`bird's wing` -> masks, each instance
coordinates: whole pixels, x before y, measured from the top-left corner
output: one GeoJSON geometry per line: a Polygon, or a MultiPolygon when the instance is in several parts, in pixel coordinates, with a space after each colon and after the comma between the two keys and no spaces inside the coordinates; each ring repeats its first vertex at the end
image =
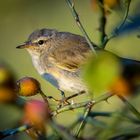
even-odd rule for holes
{"type": "Polygon", "coordinates": [[[48,58],[54,65],[62,69],[73,72],[76,72],[85,61],[87,58],[91,53],[91,49],[90,49],[88,44],[84,38],[78,35],[74,35],[69,33],[66,34],[68,35],[62,37],[57,40],[59,40],[56,44],[55,50],[54,48],[50,53],[49,57],[48,58]]]}

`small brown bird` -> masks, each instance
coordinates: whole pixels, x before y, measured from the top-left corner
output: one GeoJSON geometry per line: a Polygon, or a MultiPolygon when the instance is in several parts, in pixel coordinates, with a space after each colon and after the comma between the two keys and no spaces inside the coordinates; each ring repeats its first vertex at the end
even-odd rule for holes
{"type": "MultiPolygon", "coordinates": [[[[16,48],[24,48],[28,51],[31,56],[34,67],[37,69],[38,73],[63,93],[64,91],[75,93],[79,93],[84,91],[87,92],[88,90],[80,75],[81,70],[81,66],[92,53],[92,52],[85,38],[79,35],[74,34],[67,32],[59,32],[53,29],[42,29],[36,31],[31,34],[25,44],[19,46],[16,48]]],[[[137,76],[140,75],[140,63],[138,61],[117,57],[121,59],[120,60],[124,69],[122,72],[122,76],[129,81],[135,76],[133,75],[137,76]],[[135,72],[132,68],[134,69],[136,68],[139,72],[135,72]]],[[[95,45],[93,47],[97,48],[95,45]]]]}
{"type": "Polygon", "coordinates": [[[74,34],[67,32],[59,32],[55,30],[51,29],[43,29],[35,31],[31,34],[25,44],[19,46],[16,48],[24,48],[28,51],[32,58],[32,61],[34,66],[37,70],[40,75],[41,75],[48,81],[58,89],[63,92],[66,91],[74,93],[78,93],[82,91],[87,91],[87,89],[85,85],[80,77],[80,66],[84,63],[88,56],[92,53],[90,48],[85,38],[79,35],[74,34]]]}

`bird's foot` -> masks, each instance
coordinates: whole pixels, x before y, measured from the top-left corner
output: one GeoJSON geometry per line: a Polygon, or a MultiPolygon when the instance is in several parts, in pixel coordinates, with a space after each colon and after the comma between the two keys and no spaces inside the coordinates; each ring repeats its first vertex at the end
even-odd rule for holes
{"type": "Polygon", "coordinates": [[[59,108],[63,107],[67,105],[70,105],[72,103],[69,102],[67,97],[63,97],[60,101],[59,99],[59,102],[57,106],[57,109],[61,109],[59,108]]]}
{"type": "Polygon", "coordinates": [[[57,99],[51,96],[47,96],[47,98],[52,100],[56,102],[57,102],[57,109],[59,109],[64,106],[66,105],[70,105],[71,103],[67,100],[70,98],[66,97],[62,97],[62,99],[57,99]]]}
{"type": "Polygon", "coordinates": [[[62,99],[60,100],[59,101],[57,108],[58,109],[59,109],[64,106],[67,105],[71,104],[72,103],[68,102],[68,98],[66,97],[64,92],[60,90],[61,92],[62,99]]]}
{"type": "Polygon", "coordinates": [[[62,90],[61,92],[62,98],[59,103],[58,105],[58,109],[66,105],[69,105],[74,104],[73,100],[70,101],[72,102],[67,101],[73,98],[86,93],[87,92],[83,91],[80,92],[67,97],[66,97],[64,92],[62,90]]]}
{"type": "Polygon", "coordinates": [[[50,96],[48,96],[48,98],[54,100],[52,101],[58,102],[57,107],[57,109],[59,109],[67,105],[75,104],[74,103],[72,99],[71,102],[67,101],[73,98],[86,93],[85,91],[82,91],[80,92],[67,97],[65,96],[64,92],[61,92],[62,98],[63,99],[58,100],[60,99],[55,99],[54,97],[50,96]]]}

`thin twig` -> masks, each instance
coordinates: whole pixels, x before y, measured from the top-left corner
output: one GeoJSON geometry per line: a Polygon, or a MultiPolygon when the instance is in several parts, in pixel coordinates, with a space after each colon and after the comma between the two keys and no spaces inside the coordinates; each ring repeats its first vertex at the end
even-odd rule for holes
{"type": "Polygon", "coordinates": [[[47,110],[46,110],[49,114],[51,117],[51,110],[48,100],[48,98],[40,88],[40,92],[39,92],[42,97],[44,100],[47,110]]]}
{"type": "Polygon", "coordinates": [[[88,101],[79,103],[77,103],[65,106],[52,112],[51,114],[52,116],[56,116],[58,114],[63,112],[68,111],[79,108],[85,107],[90,103],[94,105],[102,101],[105,101],[109,98],[113,96],[113,94],[109,93],[107,93],[93,100],[88,101]]]}
{"type": "Polygon", "coordinates": [[[104,122],[100,120],[98,120],[94,118],[92,118],[88,116],[86,120],[87,123],[94,126],[95,127],[105,129],[107,128],[107,124],[104,122]]]}
{"type": "Polygon", "coordinates": [[[103,140],[108,140],[108,139],[112,134],[116,132],[116,131],[119,127],[119,122],[122,121],[123,121],[124,116],[126,117],[133,122],[137,123],[136,122],[136,120],[132,119],[134,118],[128,117],[126,115],[128,110],[125,108],[128,108],[138,119],[139,122],[140,113],[135,109],[135,107],[130,104],[124,97],[120,96],[118,96],[125,104],[127,106],[125,106],[121,109],[120,113],[115,113],[111,115],[115,117],[114,118],[109,125],[108,128],[101,132],[99,136],[98,137],[99,140],[105,139],[103,140]]]}
{"type": "Polygon", "coordinates": [[[65,106],[69,104],[71,104],[67,101],[69,100],[76,97],[81,95],[86,93],[84,92],[86,91],[82,91],[80,92],[67,97],[64,97],[64,98],[60,100],[55,98],[51,96],[46,96],[43,92],[43,96],[42,94],[43,100],[45,98],[50,99],[51,99],[56,102],[59,102],[59,104],[63,103],[67,103],[66,104],[65,106]],[[44,97],[44,96],[45,96],[46,97],[44,97]]]}
{"type": "Polygon", "coordinates": [[[125,13],[123,17],[122,21],[118,27],[114,29],[113,33],[111,34],[112,35],[107,38],[106,39],[104,42],[104,46],[109,42],[107,41],[111,41],[110,40],[118,35],[118,32],[124,25],[126,23],[129,12],[131,1],[132,0],[126,0],[126,8],[125,13]]]}
{"type": "Polygon", "coordinates": [[[59,104],[59,108],[61,108],[62,104],[63,106],[70,105],[70,102],[67,101],[75,97],[79,96],[86,93],[84,92],[86,91],[82,91],[80,92],[67,97],[65,97],[61,100],[58,100],[59,104]]]}
{"type": "Polygon", "coordinates": [[[72,130],[78,125],[82,118],[80,117],[78,117],[78,119],[72,123],[69,127],[70,130],[72,130]]]}
{"type": "Polygon", "coordinates": [[[81,92],[74,94],[68,97],[66,97],[66,101],[70,100],[71,99],[80,95],[85,94],[85,91],[81,91],[81,92]]]}
{"type": "MultiPolygon", "coordinates": [[[[92,125],[96,126],[100,128],[105,128],[106,126],[104,125],[106,124],[100,121],[95,119],[94,117],[97,116],[107,117],[111,116],[111,113],[109,112],[95,112],[95,114],[94,116],[94,112],[89,112],[88,116],[85,120],[83,116],[80,116],[74,123],[73,121],[73,125],[72,123],[69,128],[72,129],[78,125],[79,123],[79,122],[83,121],[83,118],[86,122],[87,123],[88,123],[92,125]],[[92,115],[90,114],[92,113],[92,115]]],[[[139,121],[138,123],[140,123],[139,121]]]]}
{"type": "Polygon", "coordinates": [[[89,115],[91,117],[95,117],[99,116],[106,117],[111,117],[113,113],[116,113],[114,112],[97,112],[93,111],[95,112],[90,112],[89,115]]]}
{"type": "Polygon", "coordinates": [[[125,140],[129,140],[133,138],[139,137],[140,135],[139,131],[140,133],[140,131],[140,130],[139,126],[138,128],[133,129],[135,128],[130,129],[130,127],[128,130],[124,130],[124,133],[122,130],[121,133],[110,138],[108,139],[111,140],[119,140],[117,139],[125,140]]]}
{"type": "Polygon", "coordinates": [[[99,5],[101,14],[99,15],[101,15],[100,18],[99,26],[100,36],[100,45],[98,45],[102,48],[106,47],[105,46],[105,44],[104,43],[107,37],[107,36],[105,32],[106,22],[106,18],[104,4],[104,0],[100,0],[98,1],[99,5]]]}
{"type": "Polygon", "coordinates": [[[123,117],[124,111],[126,114],[125,109],[126,111],[126,107],[122,107],[124,108],[121,108],[119,112],[121,113],[117,114],[119,113],[116,113],[112,115],[112,119],[110,120],[109,124],[105,130],[100,133],[97,137],[98,140],[108,140],[108,137],[109,139],[111,135],[115,133],[116,133],[116,132],[118,128],[119,126],[120,128],[120,123],[118,123],[123,121],[123,117]]]}
{"type": "Polygon", "coordinates": [[[130,7],[131,0],[126,0],[126,10],[122,21],[119,26],[115,29],[115,35],[119,34],[117,33],[124,25],[127,19],[130,7]]]}
{"type": "Polygon", "coordinates": [[[5,130],[4,131],[0,131],[0,139],[2,139],[9,136],[13,135],[17,133],[22,132],[26,130],[31,128],[32,127],[26,124],[24,125],[23,125],[17,128],[5,130]]]}
{"type": "Polygon", "coordinates": [[[39,92],[45,102],[45,103],[50,104],[48,102],[48,98],[41,89],[39,92]]]}
{"type": "Polygon", "coordinates": [[[76,132],[75,136],[78,137],[79,137],[80,134],[84,127],[86,123],[86,119],[91,110],[92,106],[93,105],[89,103],[89,105],[87,105],[86,109],[85,107],[85,111],[83,117],[83,118],[76,132]]]}
{"type": "Polygon", "coordinates": [[[73,94],[73,95],[66,97],[63,99],[62,100],[56,99],[55,98],[51,96],[47,96],[47,98],[52,99],[57,102],[61,102],[59,101],[63,102],[61,101],[65,102],[71,99],[86,93],[85,91],[81,91],[81,92],[73,94]]]}
{"type": "MultiPolygon", "coordinates": [[[[90,117],[94,117],[92,118],[100,116],[101,118],[101,116],[104,117],[111,117],[115,114],[117,114],[121,116],[122,114],[118,112],[90,112],[88,116],[90,117]]],[[[123,114],[123,118],[128,120],[132,122],[132,123],[139,124],[140,124],[140,120],[133,117],[129,115],[125,114],[123,114]]]]}
{"type": "Polygon", "coordinates": [[[77,140],[71,135],[73,134],[69,134],[71,133],[65,128],[57,124],[53,121],[52,121],[49,123],[53,130],[55,130],[59,136],[60,137],[66,140],[77,140]]]}
{"type": "Polygon", "coordinates": [[[126,104],[126,108],[127,106],[131,112],[140,120],[140,112],[130,103],[129,102],[126,98],[122,96],[118,96],[123,102],[124,103],[126,104]]]}
{"type": "Polygon", "coordinates": [[[86,40],[89,45],[89,46],[95,55],[96,55],[96,52],[94,48],[93,44],[85,30],[81,22],[77,12],[75,9],[73,0],[66,0],[67,3],[69,7],[74,18],[76,22],[76,23],[84,36],[86,40]]]}

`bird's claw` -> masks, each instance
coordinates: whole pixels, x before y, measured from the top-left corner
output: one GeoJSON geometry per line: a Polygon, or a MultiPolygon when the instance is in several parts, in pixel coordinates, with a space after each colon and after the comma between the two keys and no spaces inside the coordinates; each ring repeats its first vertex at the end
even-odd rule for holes
{"type": "Polygon", "coordinates": [[[59,109],[64,106],[66,105],[70,105],[72,103],[69,102],[67,97],[62,97],[62,99],[61,100],[57,99],[53,98],[55,97],[49,96],[46,98],[51,99],[59,104],[57,104],[57,109],[59,109]]]}
{"type": "Polygon", "coordinates": [[[62,99],[57,102],[59,102],[57,108],[58,109],[59,109],[64,106],[69,105],[72,103],[68,102],[66,97],[62,98],[62,99]]]}

